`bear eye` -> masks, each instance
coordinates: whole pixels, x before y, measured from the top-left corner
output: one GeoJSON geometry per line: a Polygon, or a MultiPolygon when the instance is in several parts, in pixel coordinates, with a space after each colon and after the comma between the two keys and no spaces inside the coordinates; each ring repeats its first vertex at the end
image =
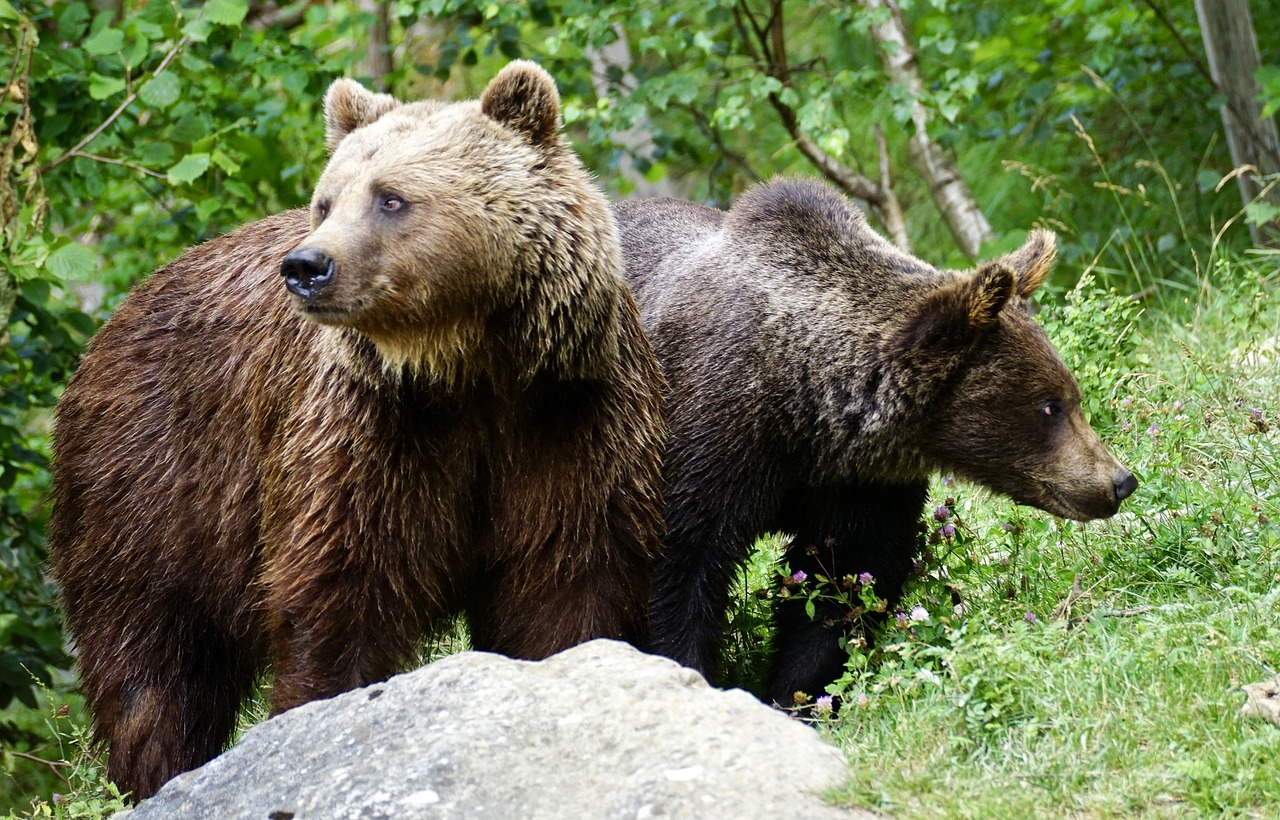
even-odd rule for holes
{"type": "Polygon", "coordinates": [[[404,207],[405,203],[403,199],[395,194],[387,195],[381,199],[380,208],[385,212],[394,212],[399,211],[404,207]]]}
{"type": "Polygon", "coordinates": [[[1040,413],[1047,418],[1057,418],[1062,416],[1064,410],[1062,402],[1055,399],[1051,399],[1041,404],[1040,409],[1040,413]]]}
{"type": "Polygon", "coordinates": [[[318,202],[315,207],[316,214],[318,221],[322,221],[327,218],[331,207],[327,201],[318,202]]]}

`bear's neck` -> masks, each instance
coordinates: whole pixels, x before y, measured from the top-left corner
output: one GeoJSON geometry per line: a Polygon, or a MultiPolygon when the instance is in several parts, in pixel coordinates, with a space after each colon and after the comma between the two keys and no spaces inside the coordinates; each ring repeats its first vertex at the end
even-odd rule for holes
{"type": "Polygon", "coordinates": [[[373,386],[397,386],[411,383],[436,393],[463,395],[476,390],[501,394],[517,394],[537,381],[609,380],[619,366],[619,329],[622,293],[615,287],[609,299],[608,288],[601,288],[592,297],[569,301],[556,313],[526,302],[499,310],[484,318],[450,324],[438,333],[424,333],[406,341],[403,333],[380,338],[349,328],[320,327],[323,354],[360,382],[373,386]]]}
{"type": "MultiPolygon", "coordinates": [[[[825,445],[808,453],[816,477],[825,480],[884,481],[902,483],[926,479],[936,468],[920,446],[930,436],[929,423],[937,402],[950,386],[948,376],[926,381],[893,356],[887,342],[920,289],[920,281],[945,275],[926,271],[905,276],[888,273],[853,288],[840,274],[831,274],[827,286],[797,289],[792,279],[799,275],[783,265],[755,267],[770,272],[755,284],[766,320],[759,323],[758,353],[765,373],[777,374],[776,395],[791,397],[793,418],[784,427],[809,430],[817,426],[815,438],[825,445]],[[796,371],[796,362],[804,363],[802,372],[796,371]]],[[[793,442],[793,446],[807,448],[803,442],[793,442]]]]}

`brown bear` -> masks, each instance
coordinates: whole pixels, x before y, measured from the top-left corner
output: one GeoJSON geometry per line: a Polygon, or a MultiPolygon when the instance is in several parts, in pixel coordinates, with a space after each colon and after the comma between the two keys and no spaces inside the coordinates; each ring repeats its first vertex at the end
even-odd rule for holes
{"type": "MultiPolygon", "coordinates": [[[[732,580],[757,536],[773,531],[795,535],[784,560],[791,570],[838,579],[871,572],[877,593],[893,602],[899,597],[919,549],[917,537],[931,471],[950,470],[1055,515],[1082,520],[1110,516],[1136,486],[1136,479],[1113,459],[1081,413],[1079,387],[1022,302],[1044,282],[1056,254],[1053,234],[1034,230],[1022,249],[972,272],[941,271],[899,250],[870,229],[860,211],[824,184],[785,179],[748,192],[728,214],[672,199],[623,202],[616,206],[628,277],[668,383],[669,442],[665,464],[665,553],[655,567],[650,619],[654,649],[708,675],[715,675],[732,580]]],[[[776,641],[765,696],[779,705],[791,706],[795,691],[818,695],[843,671],[847,606],[821,599],[812,618],[799,597],[775,607],[776,641]]]]}
{"type": "Polygon", "coordinates": [[[551,77],[530,62],[515,62],[495,77],[478,102],[401,104],[344,79],[333,83],[324,102],[330,156],[308,211],[284,212],[202,245],[156,271],[128,297],[93,340],[57,409],[50,553],[96,734],[110,745],[109,777],[138,799],[217,754],[231,736],[239,707],[267,667],[273,672],[272,713],[386,678],[414,658],[422,642],[464,614],[473,647],[536,660],[596,636],[640,640],[647,609],[649,566],[660,544],[661,377],[623,277],[617,234],[607,203],[560,133],[559,97],[551,77]]]}

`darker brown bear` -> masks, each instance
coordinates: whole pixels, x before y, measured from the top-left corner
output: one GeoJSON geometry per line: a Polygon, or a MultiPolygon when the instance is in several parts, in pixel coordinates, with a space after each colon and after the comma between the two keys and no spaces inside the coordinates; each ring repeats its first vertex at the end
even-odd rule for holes
{"type": "MultiPolygon", "coordinates": [[[[756,537],[772,531],[795,535],[784,559],[791,569],[838,579],[870,572],[877,592],[892,602],[899,596],[918,551],[917,536],[930,471],[950,470],[1053,514],[1080,520],[1110,516],[1137,485],[1131,473],[1115,462],[1082,415],[1077,384],[1019,298],[1030,294],[1044,281],[1056,253],[1052,234],[1034,230],[1022,250],[968,273],[940,271],[892,246],[870,229],[858,209],[823,184],[796,180],[767,184],[747,194],[728,214],[671,199],[623,202],[616,207],[630,282],[669,386],[670,439],[665,463],[667,550],[655,569],[651,619],[655,649],[710,676],[715,672],[731,582],[756,537]]],[[[847,607],[820,599],[814,618],[797,598],[775,609],[776,644],[766,695],[779,705],[792,705],[794,692],[819,695],[843,670],[847,607]]]]}
{"type": "Polygon", "coordinates": [[[325,99],[330,158],[309,211],[283,213],[201,246],[158,270],[128,298],[96,337],[58,407],[51,555],[97,736],[110,744],[109,777],[139,798],[216,754],[230,737],[240,705],[266,667],[274,673],[273,713],[385,678],[414,658],[420,642],[465,614],[474,647],[534,660],[594,637],[638,638],[644,629],[649,563],[659,544],[660,377],[624,281],[616,230],[605,201],[560,135],[557,92],[551,78],[531,63],[512,63],[494,79],[479,102],[405,104],[339,80],[325,99]]]}

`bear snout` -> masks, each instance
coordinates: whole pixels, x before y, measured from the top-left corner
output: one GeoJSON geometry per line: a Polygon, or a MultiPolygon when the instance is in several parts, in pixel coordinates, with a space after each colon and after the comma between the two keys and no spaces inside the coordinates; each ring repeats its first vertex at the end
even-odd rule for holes
{"type": "Polygon", "coordinates": [[[300,248],[292,251],[286,255],[281,265],[281,273],[285,280],[285,284],[289,292],[304,300],[311,300],[333,281],[336,265],[334,259],[319,249],[311,248],[300,248]]]}
{"type": "Polygon", "coordinates": [[[1116,504],[1117,506],[1127,498],[1132,495],[1138,485],[1136,477],[1128,470],[1122,467],[1114,478],[1113,485],[1116,504]]]}

